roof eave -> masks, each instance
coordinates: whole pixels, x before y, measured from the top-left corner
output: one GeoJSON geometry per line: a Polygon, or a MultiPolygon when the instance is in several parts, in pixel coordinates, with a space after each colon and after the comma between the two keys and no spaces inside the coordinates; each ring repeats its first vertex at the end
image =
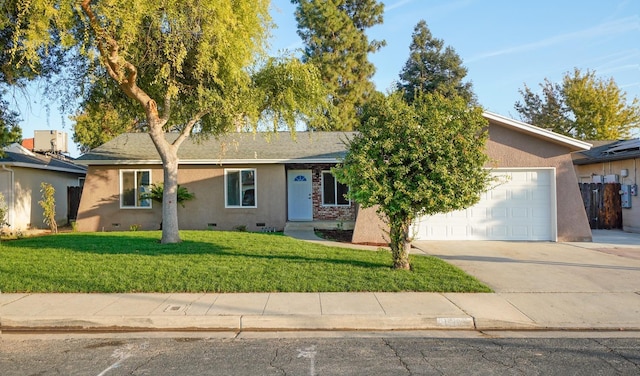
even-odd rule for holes
{"type": "Polygon", "coordinates": [[[595,164],[599,163],[616,161],[627,160],[640,159],[640,154],[633,154],[631,155],[619,155],[603,156],[590,158],[590,157],[575,159],[573,162],[574,165],[582,165],[595,164]]]}
{"type": "MultiPolygon", "coordinates": [[[[288,164],[311,163],[313,164],[338,163],[342,160],[335,158],[300,158],[296,159],[183,159],[179,160],[179,165],[236,165],[259,164],[288,164]]],[[[162,160],[79,160],[78,163],[88,166],[93,165],[158,165],[162,164],[162,160]]]]}
{"type": "Polygon", "coordinates": [[[569,147],[573,151],[587,150],[591,149],[592,144],[566,136],[538,127],[493,113],[485,111],[483,112],[484,117],[490,120],[494,120],[502,125],[542,138],[547,139],[551,142],[569,147]]]}
{"type": "Polygon", "coordinates": [[[36,169],[61,172],[80,174],[86,174],[86,170],[82,169],[76,169],[50,166],[34,164],[19,162],[0,162],[0,165],[4,165],[14,167],[36,169]]]}

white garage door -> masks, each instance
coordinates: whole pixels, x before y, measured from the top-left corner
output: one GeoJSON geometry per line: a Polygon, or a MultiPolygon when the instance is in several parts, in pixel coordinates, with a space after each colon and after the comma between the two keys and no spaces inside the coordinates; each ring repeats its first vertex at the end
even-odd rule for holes
{"type": "Polygon", "coordinates": [[[550,240],[555,241],[556,235],[555,191],[555,169],[494,169],[491,174],[499,178],[492,189],[484,193],[479,203],[468,209],[449,213],[423,217],[416,221],[414,228],[415,239],[420,240],[532,240],[537,241],[550,240]]]}

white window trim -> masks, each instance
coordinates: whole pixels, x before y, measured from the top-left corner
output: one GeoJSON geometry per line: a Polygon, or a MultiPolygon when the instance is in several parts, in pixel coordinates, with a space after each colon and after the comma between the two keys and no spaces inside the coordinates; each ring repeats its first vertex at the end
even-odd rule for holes
{"type": "MultiPolygon", "coordinates": [[[[149,172],[149,181],[151,185],[152,179],[152,173],[150,169],[120,169],[119,172],[119,203],[120,209],[130,210],[145,210],[152,209],[153,205],[153,200],[149,199],[150,206],[123,206],[123,181],[122,177],[123,173],[128,172],[133,172],[137,180],[137,172],[149,172]]],[[[136,201],[138,201],[138,189],[136,183],[136,201]]]]}
{"type": "MultiPolygon", "coordinates": [[[[258,199],[257,195],[258,191],[257,182],[257,169],[253,168],[232,168],[226,169],[225,167],[224,172],[224,200],[225,208],[232,209],[254,209],[258,207],[258,199]],[[232,205],[228,205],[228,186],[227,177],[229,172],[240,172],[240,179],[242,175],[241,171],[253,171],[254,177],[254,205],[252,206],[232,205]]],[[[240,203],[242,203],[242,197],[240,197],[240,203]]]]}
{"type": "Polygon", "coordinates": [[[349,198],[347,204],[338,204],[338,191],[337,187],[338,181],[329,170],[321,171],[321,189],[322,195],[321,200],[321,206],[326,207],[351,207],[351,201],[349,198]],[[325,191],[324,187],[325,183],[324,174],[326,173],[331,174],[334,178],[334,194],[335,204],[325,204],[325,191]]]}

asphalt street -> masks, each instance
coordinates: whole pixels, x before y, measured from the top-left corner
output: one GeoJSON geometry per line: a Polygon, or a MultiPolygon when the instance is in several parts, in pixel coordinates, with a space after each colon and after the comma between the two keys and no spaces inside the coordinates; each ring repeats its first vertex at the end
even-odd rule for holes
{"type": "Polygon", "coordinates": [[[390,335],[353,338],[221,338],[78,338],[56,339],[3,338],[0,344],[0,368],[3,376],[44,375],[208,375],[485,375],[636,375],[640,373],[640,342],[635,338],[476,338],[438,338],[390,335]]]}

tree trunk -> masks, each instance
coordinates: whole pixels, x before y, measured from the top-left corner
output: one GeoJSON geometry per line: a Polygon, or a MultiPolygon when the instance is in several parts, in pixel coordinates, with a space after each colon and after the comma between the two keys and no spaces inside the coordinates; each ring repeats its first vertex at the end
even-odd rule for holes
{"type": "Polygon", "coordinates": [[[162,236],[161,243],[177,243],[181,241],[179,231],[177,204],[178,167],[178,161],[177,154],[169,157],[173,161],[165,161],[163,167],[164,183],[162,213],[162,236]]]}
{"type": "Polygon", "coordinates": [[[394,217],[389,217],[390,234],[390,247],[392,252],[393,262],[393,269],[401,269],[410,270],[410,266],[409,253],[411,246],[409,239],[409,231],[411,223],[410,217],[404,216],[398,216],[394,217]]]}
{"type": "Polygon", "coordinates": [[[177,147],[168,143],[161,126],[156,126],[150,125],[150,135],[163,163],[163,177],[164,181],[162,209],[162,234],[161,243],[165,244],[170,243],[177,243],[181,241],[179,233],[177,202],[178,170],[178,164],[177,147]]]}

